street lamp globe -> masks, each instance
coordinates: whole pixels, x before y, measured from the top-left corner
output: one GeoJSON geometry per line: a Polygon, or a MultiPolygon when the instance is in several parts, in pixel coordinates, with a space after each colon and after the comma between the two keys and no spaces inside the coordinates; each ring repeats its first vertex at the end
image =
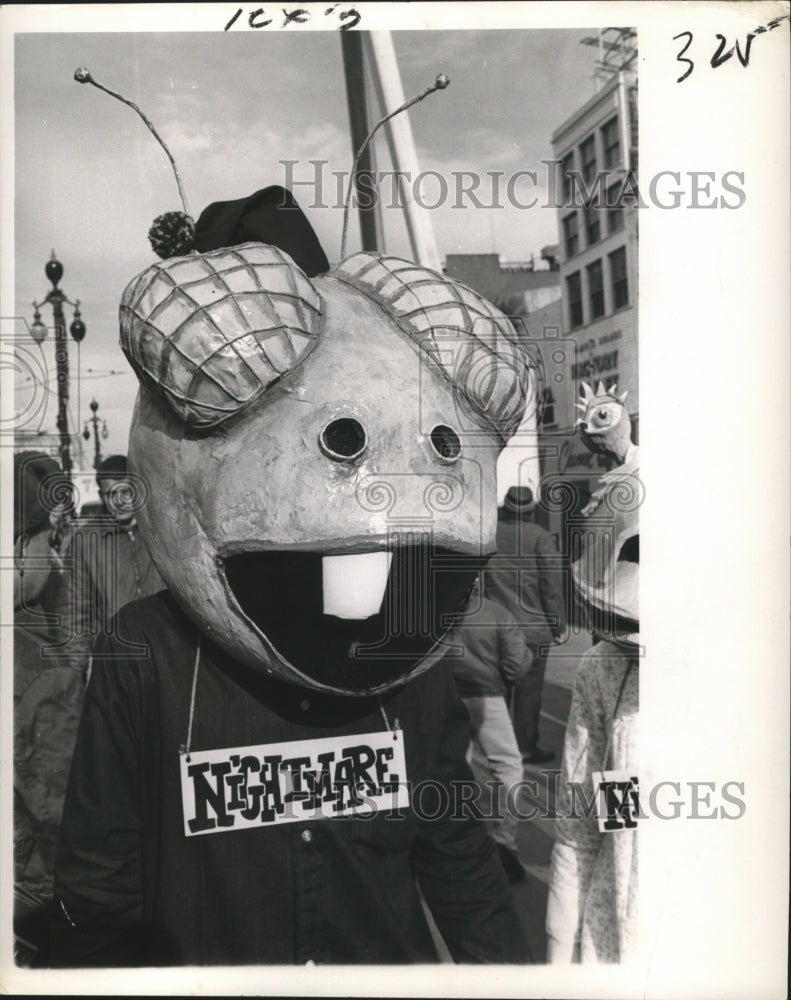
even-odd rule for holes
{"type": "Polygon", "coordinates": [[[30,329],[31,336],[36,342],[40,344],[46,339],[47,333],[47,329],[42,320],[37,308],[34,313],[34,321],[30,329]]]}
{"type": "Polygon", "coordinates": [[[84,339],[86,332],[86,327],[81,318],[78,308],[75,312],[75,316],[73,321],[70,325],[70,333],[72,337],[76,342],[80,342],[84,339]]]}
{"type": "Polygon", "coordinates": [[[53,250],[50,258],[45,267],[45,272],[47,277],[54,286],[56,287],[63,274],[63,266],[57,259],[53,250]]]}

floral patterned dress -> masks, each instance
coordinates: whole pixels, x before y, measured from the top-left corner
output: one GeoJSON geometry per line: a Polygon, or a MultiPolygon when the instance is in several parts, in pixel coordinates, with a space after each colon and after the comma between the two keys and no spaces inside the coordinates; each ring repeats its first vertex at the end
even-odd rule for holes
{"type": "Polygon", "coordinates": [[[578,959],[584,962],[616,963],[629,958],[636,948],[638,844],[636,828],[600,834],[595,814],[586,817],[585,802],[592,800],[592,772],[606,770],[635,770],[639,761],[637,744],[639,673],[635,648],[600,642],[584,654],[577,674],[563,752],[563,771],[557,805],[557,838],[552,857],[552,871],[546,923],[551,961],[578,959]],[[584,794],[572,801],[572,785],[584,794]]]}

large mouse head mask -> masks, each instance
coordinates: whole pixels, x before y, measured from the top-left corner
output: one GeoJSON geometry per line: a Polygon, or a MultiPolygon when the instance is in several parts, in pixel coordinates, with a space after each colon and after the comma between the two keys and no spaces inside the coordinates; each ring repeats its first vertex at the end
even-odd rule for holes
{"type": "Polygon", "coordinates": [[[430,667],[448,650],[445,642],[480,568],[481,559],[495,549],[497,456],[521,421],[530,384],[526,356],[508,319],[488,302],[456,281],[397,257],[358,252],[330,270],[311,228],[287,191],[270,187],[245,200],[211,205],[197,221],[195,251],[152,264],[127,286],[120,305],[121,346],[141,382],[128,446],[131,465],[148,490],[138,518],[160,573],[189,616],[216,643],[247,665],[303,686],[350,695],[383,691],[430,667]]]}

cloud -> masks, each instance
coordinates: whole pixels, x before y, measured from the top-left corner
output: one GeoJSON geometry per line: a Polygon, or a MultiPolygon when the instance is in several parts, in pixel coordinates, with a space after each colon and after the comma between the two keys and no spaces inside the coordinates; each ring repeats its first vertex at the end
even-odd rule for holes
{"type": "MultiPolygon", "coordinates": [[[[16,173],[16,312],[30,319],[32,299],[40,300],[49,288],[43,268],[54,246],[65,268],[62,287],[73,298],[80,297],[88,333],[79,355],[85,368],[124,370],[125,375],[75,383],[71,400],[76,411],[95,395],[108,421],[112,450],[123,450],[137,384],[118,346],[117,305],[125,284],[154,260],[146,234],[155,215],[180,206],[169,160],[133,111],[87,85],[73,83],[74,68],[84,63],[98,80],[136,101],[156,126],[177,161],[194,215],[212,201],[243,197],[264,186],[285,182],[283,159],[296,160],[295,180],[312,180],[311,159],[326,159],[323,176],[333,186],[326,204],[336,201],[334,171],[349,172],[352,159],[340,39],[334,32],[92,34],[64,33],[17,36],[15,53],[16,173]]],[[[393,32],[406,97],[421,92],[440,70],[451,76],[451,86],[420,103],[409,113],[422,170],[437,169],[451,183],[456,172],[535,169],[549,152],[551,132],[592,92],[589,72],[595,53],[577,42],[583,32],[450,31],[446,32],[393,32]]],[[[556,238],[557,222],[553,209],[525,211],[508,204],[497,210],[455,209],[448,203],[429,213],[441,252],[498,252],[510,259],[525,259],[556,238]]],[[[342,220],[340,208],[311,208],[312,190],[303,184],[294,191],[331,259],[338,258],[342,220]]],[[[402,210],[384,210],[388,252],[410,255],[402,210]]],[[[375,143],[379,169],[391,169],[385,140],[380,136],[375,143]]],[[[359,242],[357,222],[352,218],[349,250],[359,242]]]]}

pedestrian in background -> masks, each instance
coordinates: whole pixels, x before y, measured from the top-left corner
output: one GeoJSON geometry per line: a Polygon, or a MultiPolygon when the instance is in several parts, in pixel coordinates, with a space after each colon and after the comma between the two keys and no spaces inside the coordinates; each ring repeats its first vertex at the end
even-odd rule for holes
{"type": "Polygon", "coordinates": [[[536,504],[532,490],[527,487],[510,487],[498,514],[497,551],[487,565],[484,575],[484,596],[498,603],[516,619],[533,658],[532,668],[514,687],[511,702],[513,725],[523,761],[530,764],[540,764],[552,760],[556,754],[539,746],[539,722],[548,648],[562,637],[566,627],[566,612],[560,556],[551,535],[533,520],[536,504]]]}
{"type": "MultiPolygon", "coordinates": [[[[114,454],[99,464],[96,477],[104,512],[74,527],[68,554],[64,607],[64,615],[68,630],[68,644],[65,651],[71,665],[87,673],[92,643],[99,635],[108,634],[113,616],[127,603],[162,590],[165,586],[140,535],[134,514],[144,500],[142,485],[129,473],[126,456],[114,454]]],[[[130,642],[130,656],[134,653],[130,642]]]]}
{"type": "Polygon", "coordinates": [[[50,904],[53,896],[54,858],[70,765],[84,694],[84,678],[59,656],[55,644],[62,637],[57,612],[63,580],[61,562],[51,542],[51,514],[58,507],[60,491],[66,482],[57,463],[43,453],[23,452],[14,455],[14,916],[14,952],[19,966],[40,966],[46,959],[43,953],[50,904]]]}
{"type": "Polygon", "coordinates": [[[523,779],[521,755],[508,711],[507,696],[513,684],[518,682],[531,667],[532,657],[516,621],[504,608],[490,600],[480,598],[476,587],[471,600],[471,607],[454,640],[461,648],[460,655],[448,655],[458,690],[469,712],[473,741],[478,744],[495,779],[501,784],[497,823],[492,834],[502,865],[511,883],[522,881],[526,875],[517,853],[517,835],[518,821],[513,808],[513,791],[523,779]]]}

